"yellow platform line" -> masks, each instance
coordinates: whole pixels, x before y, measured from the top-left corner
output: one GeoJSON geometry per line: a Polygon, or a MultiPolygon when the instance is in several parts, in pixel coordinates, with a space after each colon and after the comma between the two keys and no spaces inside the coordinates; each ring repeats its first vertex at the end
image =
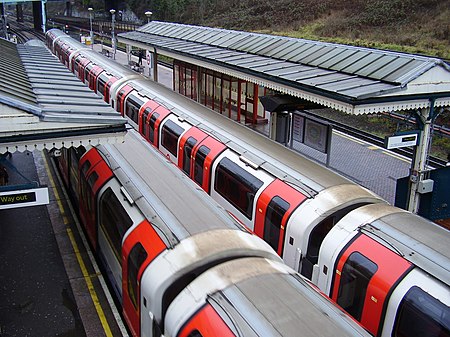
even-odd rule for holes
{"type": "MultiPolygon", "coordinates": [[[[101,305],[91,279],[81,255],[79,251],[78,247],[71,229],[67,227],[67,232],[70,240],[79,265],[90,294],[92,300],[98,316],[102,325],[104,331],[107,337],[113,337],[112,333],[101,305]]],[[[46,169],[50,184],[54,192],[57,204],[61,213],[63,217],[64,224],[67,225],[69,222],[67,217],[65,214],[65,210],[60,198],[56,185],[53,179],[48,165],[47,158],[44,157],[44,164],[46,169]]]]}

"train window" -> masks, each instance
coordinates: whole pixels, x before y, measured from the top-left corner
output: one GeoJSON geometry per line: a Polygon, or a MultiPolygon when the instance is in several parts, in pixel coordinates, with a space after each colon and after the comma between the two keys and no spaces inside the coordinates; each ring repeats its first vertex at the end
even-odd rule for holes
{"type": "Polygon", "coordinates": [[[348,258],[344,265],[341,275],[341,278],[338,292],[337,303],[358,321],[361,319],[367,288],[371,279],[376,272],[378,268],[376,264],[358,252],[353,252],[348,258]]]}
{"type": "Polygon", "coordinates": [[[148,138],[151,143],[154,144],[154,140],[155,124],[160,115],[161,114],[155,113],[154,112],[150,118],[149,125],[149,138],[148,138]]]}
{"type": "Polygon", "coordinates": [[[184,131],[184,129],[171,120],[168,120],[164,125],[162,129],[161,136],[161,143],[173,156],[177,157],[178,140],[180,136],[184,131]]]}
{"type": "Polygon", "coordinates": [[[264,228],[264,240],[276,251],[278,251],[278,247],[282,222],[283,217],[288,210],[290,206],[290,204],[279,196],[275,196],[270,202],[267,208],[265,219],[264,228]]]}
{"type": "Polygon", "coordinates": [[[125,112],[128,117],[137,124],[138,124],[138,120],[140,107],[145,103],[141,100],[135,97],[130,95],[127,100],[126,103],[126,108],[125,112]]]}
{"type": "Polygon", "coordinates": [[[94,64],[93,63],[89,63],[85,68],[85,80],[89,80],[90,78],[89,74],[92,69],[94,66],[94,64]]]}
{"type": "Polygon", "coordinates": [[[97,172],[94,171],[89,177],[88,179],[88,183],[91,189],[93,189],[93,187],[95,183],[98,179],[99,177],[97,173],[97,172]]]}
{"type": "Polygon", "coordinates": [[[105,93],[105,88],[107,81],[108,83],[108,78],[105,74],[101,74],[98,78],[98,92],[100,92],[103,96],[105,93]]]}
{"type": "Polygon", "coordinates": [[[85,177],[87,172],[91,166],[91,162],[88,160],[86,160],[83,164],[81,168],[81,172],[82,172],[85,177]]]}
{"type": "Polygon", "coordinates": [[[138,288],[138,281],[139,283],[138,276],[139,270],[142,265],[146,259],[148,255],[141,243],[138,242],[131,250],[128,259],[128,269],[127,273],[128,281],[128,292],[131,300],[136,310],[138,307],[138,295],[139,297],[138,288]]]}
{"type": "Polygon", "coordinates": [[[263,182],[227,158],[223,158],[218,165],[216,172],[214,189],[249,219],[252,220],[252,214],[254,198],[257,191],[263,184],[263,182]]]}
{"type": "Polygon", "coordinates": [[[190,332],[188,336],[186,337],[202,337],[202,334],[197,330],[193,330],[195,331],[190,332]]]}
{"type": "Polygon", "coordinates": [[[204,163],[207,156],[211,150],[207,147],[203,145],[198,149],[198,150],[195,157],[194,168],[194,179],[201,187],[203,183],[203,181],[204,163]]]}
{"type": "Polygon", "coordinates": [[[450,308],[415,285],[410,289],[402,300],[399,306],[393,332],[393,336],[398,337],[414,336],[429,337],[450,337],[450,308]]]}
{"type": "Polygon", "coordinates": [[[190,173],[190,161],[193,147],[194,147],[197,142],[197,140],[193,137],[189,137],[186,142],[184,146],[183,153],[183,170],[189,177],[190,173]]]}
{"type": "Polygon", "coordinates": [[[99,224],[108,240],[119,263],[121,264],[121,251],[122,239],[128,228],[132,225],[132,221],[110,187],[102,195],[99,202],[99,224]]]}

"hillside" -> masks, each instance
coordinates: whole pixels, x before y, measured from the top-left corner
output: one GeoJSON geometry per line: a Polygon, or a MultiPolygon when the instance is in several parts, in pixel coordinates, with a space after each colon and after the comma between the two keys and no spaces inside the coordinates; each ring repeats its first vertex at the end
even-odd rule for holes
{"type": "Polygon", "coordinates": [[[122,7],[132,10],[140,17],[145,17],[143,13],[150,9],[154,12],[152,19],[232,29],[261,32],[317,40],[430,55],[450,60],[450,0],[282,0],[150,0],[128,0],[122,7]]]}

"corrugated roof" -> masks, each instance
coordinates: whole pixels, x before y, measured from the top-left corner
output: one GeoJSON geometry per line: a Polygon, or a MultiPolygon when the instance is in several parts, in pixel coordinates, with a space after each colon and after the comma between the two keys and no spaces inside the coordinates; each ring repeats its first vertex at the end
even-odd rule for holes
{"type": "MultiPolygon", "coordinates": [[[[441,91],[450,92],[450,67],[440,59],[402,53],[277,36],[164,22],[153,21],[135,31],[118,34],[119,41],[131,44],[144,44],[157,49],[159,54],[178,55],[180,59],[256,83],[286,93],[319,103],[346,111],[350,108],[348,104],[354,104],[370,98],[377,98],[395,93],[401,95],[408,94],[406,85],[437,66],[443,68],[444,80],[435,75],[437,84],[446,83],[437,90],[435,86],[429,94],[434,94],[439,91],[439,105],[448,104],[449,98],[441,91]],[[342,102],[338,108],[335,104],[336,100],[342,102]]],[[[391,104],[389,109],[397,109],[391,104]]],[[[417,85],[413,91],[417,94],[417,85]]]]}
{"type": "Polygon", "coordinates": [[[8,41],[0,40],[1,51],[0,56],[0,153],[7,151],[60,148],[64,146],[74,146],[122,141],[125,131],[126,123],[125,119],[82,83],[59,62],[43,44],[34,42],[23,45],[16,45],[8,41]]]}
{"type": "MultiPolygon", "coordinates": [[[[403,84],[414,78],[425,69],[433,66],[437,63],[443,63],[439,59],[409,54],[321,42],[301,39],[238,31],[154,21],[136,30],[139,32],[188,41],[249,53],[310,66],[341,71],[349,74],[362,76],[377,80],[381,80],[392,83],[403,84]]],[[[126,37],[126,33],[121,35],[126,37]]]]}

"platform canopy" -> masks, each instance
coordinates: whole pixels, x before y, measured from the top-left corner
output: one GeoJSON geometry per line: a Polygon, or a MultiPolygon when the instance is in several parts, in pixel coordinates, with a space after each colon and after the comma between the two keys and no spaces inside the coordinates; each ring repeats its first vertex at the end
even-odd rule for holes
{"type": "Polygon", "coordinates": [[[59,61],[41,42],[36,40],[23,45],[17,45],[0,38],[0,153],[29,150],[58,149],[63,147],[95,145],[102,143],[122,142],[127,128],[126,120],[70,72],[59,61]]]}
{"type": "Polygon", "coordinates": [[[153,21],[132,32],[118,34],[119,42],[148,50],[241,79],[327,107],[353,114],[365,114],[379,112],[429,108],[431,99],[435,107],[450,107],[450,66],[441,59],[416,55],[285,37],[164,22],[153,21]]]}

